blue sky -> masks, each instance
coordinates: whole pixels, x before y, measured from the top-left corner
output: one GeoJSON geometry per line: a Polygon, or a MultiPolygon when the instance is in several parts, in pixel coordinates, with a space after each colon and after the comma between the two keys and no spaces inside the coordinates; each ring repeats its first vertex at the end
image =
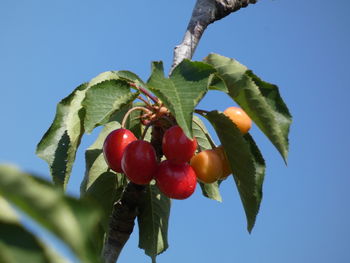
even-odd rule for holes
{"type": "MultiPolygon", "coordinates": [[[[267,168],[262,206],[254,229],[250,236],[246,230],[245,216],[233,180],[227,180],[222,186],[223,204],[202,197],[199,190],[186,201],[173,201],[169,233],[170,249],[158,257],[159,263],[186,262],[294,263],[299,262],[350,262],[350,210],[348,192],[349,184],[349,98],[348,75],[350,55],[350,33],[349,0],[275,1],[261,0],[257,4],[242,10],[208,27],[197,49],[194,59],[199,60],[213,52],[237,59],[265,80],[277,84],[294,117],[290,135],[290,152],[287,168],[271,144],[254,125],[251,132],[265,157],[267,168]]],[[[53,120],[57,103],[80,84],[107,70],[131,70],[147,81],[150,71],[150,61],[163,60],[167,71],[171,67],[173,48],[181,41],[194,5],[194,0],[161,1],[157,0],[114,1],[110,0],[60,1],[26,1],[2,0],[0,4],[0,73],[1,77],[0,96],[0,162],[15,163],[25,170],[48,176],[48,166],[34,154],[36,145],[53,120]]],[[[84,171],[84,150],[95,140],[98,130],[83,138],[68,189],[69,194],[77,195],[84,171]]],[[[137,246],[138,239],[136,228],[120,257],[119,263],[150,261],[137,246]]],[[[199,108],[223,110],[233,104],[230,99],[216,92],[210,92],[201,104],[199,108]]],[[[39,231],[39,233],[67,256],[72,257],[58,242],[39,231]]]]}

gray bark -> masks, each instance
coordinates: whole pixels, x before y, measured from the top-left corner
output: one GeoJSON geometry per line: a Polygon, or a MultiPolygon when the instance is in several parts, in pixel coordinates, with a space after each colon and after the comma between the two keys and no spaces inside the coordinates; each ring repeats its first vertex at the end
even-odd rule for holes
{"type": "Polygon", "coordinates": [[[184,59],[191,59],[200,40],[204,32],[208,25],[214,22],[223,18],[231,13],[236,11],[251,4],[255,4],[258,0],[197,0],[197,1],[193,10],[191,18],[184,36],[183,40],[181,44],[175,47],[174,52],[174,57],[172,66],[170,72],[171,73],[176,66],[184,59]]]}

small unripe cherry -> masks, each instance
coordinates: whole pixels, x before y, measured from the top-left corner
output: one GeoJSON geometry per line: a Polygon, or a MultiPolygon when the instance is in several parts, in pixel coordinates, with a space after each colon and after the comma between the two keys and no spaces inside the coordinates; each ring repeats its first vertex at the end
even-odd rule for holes
{"type": "Polygon", "coordinates": [[[155,177],[156,181],[156,184],[162,193],[170,198],[177,199],[185,199],[192,195],[195,190],[196,186],[196,175],[194,171],[191,166],[187,163],[179,163],[181,164],[174,163],[168,160],[164,160],[166,161],[162,161],[158,167],[155,177]]]}
{"type": "Polygon", "coordinates": [[[136,184],[143,185],[150,183],[154,176],[158,166],[157,161],[156,155],[155,151],[153,147],[148,141],[137,140],[132,142],[126,147],[122,158],[121,165],[124,172],[128,179],[132,182],[136,184]]]}
{"type": "Polygon", "coordinates": [[[190,163],[191,166],[194,170],[196,174],[198,180],[204,183],[213,183],[219,179],[223,176],[223,164],[221,158],[218,153],[214,150],[205,150],[192,157],[190,163]]]}
{"type": "Polygon", "coordinates": [[[162,148],[163,152],[167,159],[173,162],[178,163],[189,162],[191,158],[194,154],[196,150],[197,146],[197,142],[196,138],[190,139],[186,136],[181,127],[177,126],[173,126],[166,131],[163,137],[162,148]]]}
{"type": "Polygon", "coordinates": [[[128,144],[136,140],[138,140],[137,139],[133,133],[129,130],[127,129],[121,128],[111,132],[106,138],[104,142],[103,149],[104,157],[110,169],[114,170],[114,171],[119,173],[123,172],[121,166],[121,161],[123,153],[128,144]]]}
{"type": "Polygon", "coordinates": [[[238,107],[228,107],[224,112],[225,115],[230,118],[233,123],[235,123],[235,124],[243,134],[247,133],[250,129],[252,125],[252,122],[250,118],[244,110],[238,107]]]}

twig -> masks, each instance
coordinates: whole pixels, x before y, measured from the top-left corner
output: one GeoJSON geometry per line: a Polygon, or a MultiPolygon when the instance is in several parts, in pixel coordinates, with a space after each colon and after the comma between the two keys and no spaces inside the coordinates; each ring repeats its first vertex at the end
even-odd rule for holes
{"type": "Polygon", "coordinates": [[[216,21],[221,19],[229,14],[249,5],[250,4],[254,4],[259,0],[197,0],[197,1],[193,10],[191,18],[187,27],[183,40],[181,44],[175,47],[174,52],[174,57],[172,66],[170,71],[170,75],[174,69],[184,58],[191,59],[200,40],[203,33],[208,25],[216,21]]]}

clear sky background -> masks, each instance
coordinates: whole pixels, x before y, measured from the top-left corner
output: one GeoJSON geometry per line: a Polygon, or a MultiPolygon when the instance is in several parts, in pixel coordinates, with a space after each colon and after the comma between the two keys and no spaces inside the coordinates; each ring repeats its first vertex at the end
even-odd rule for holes
{"type": "MultiPolygon", "coordinates": [[[[309,263],[350,262],[349,133],[349,120],[350,2],[346,0],[275,0],[261,0],[257,4],[241,10],[208,27],[193,58],[199,60],[213,52],[237,59],[265,80],[277,84],[294,118],[291,130],[288,168],[272,145],[254,125],[251,132],[265,157],[267,164],[263,200],[256,224],[251,235],[247,232],[244,212],[233,179],[226,180],[222,185],[223,204],[204,198],[199,188],[189,200],[172,202],[169,235],[170,248],[157,258],[159,263],[191,262],[250,263],[309,263]]],[[[140,0],[128,1],[106,0],[68,0],[52,1],[0,0],[0,162],[13,162],[23,169],[44,175],[49,179],[47,164],[34,155],[36,145],[53,120],[57,103],[80,84],[107,70],[131,70],[147,81],[150,72],[150,61],[163,60],[167,72],[171,65],[174,46],[182,40],[195,0],[140,0]]],[[[84,171],[84,149],[92,143],[98,134],[98,130],[83,138],[68,188],[70,194],[77,196],[84,171]]],[[[119,262],[151,262],[137,246],[138,233],[137,227],[121,254],[119,262]]],[[[223,110],[233,104],[230,99],[216,92],[210,92],[199,108],[223,110]]],[[[28,227],[41,236],[74,261],[66,248],[28,222],[28,227]]]]}

